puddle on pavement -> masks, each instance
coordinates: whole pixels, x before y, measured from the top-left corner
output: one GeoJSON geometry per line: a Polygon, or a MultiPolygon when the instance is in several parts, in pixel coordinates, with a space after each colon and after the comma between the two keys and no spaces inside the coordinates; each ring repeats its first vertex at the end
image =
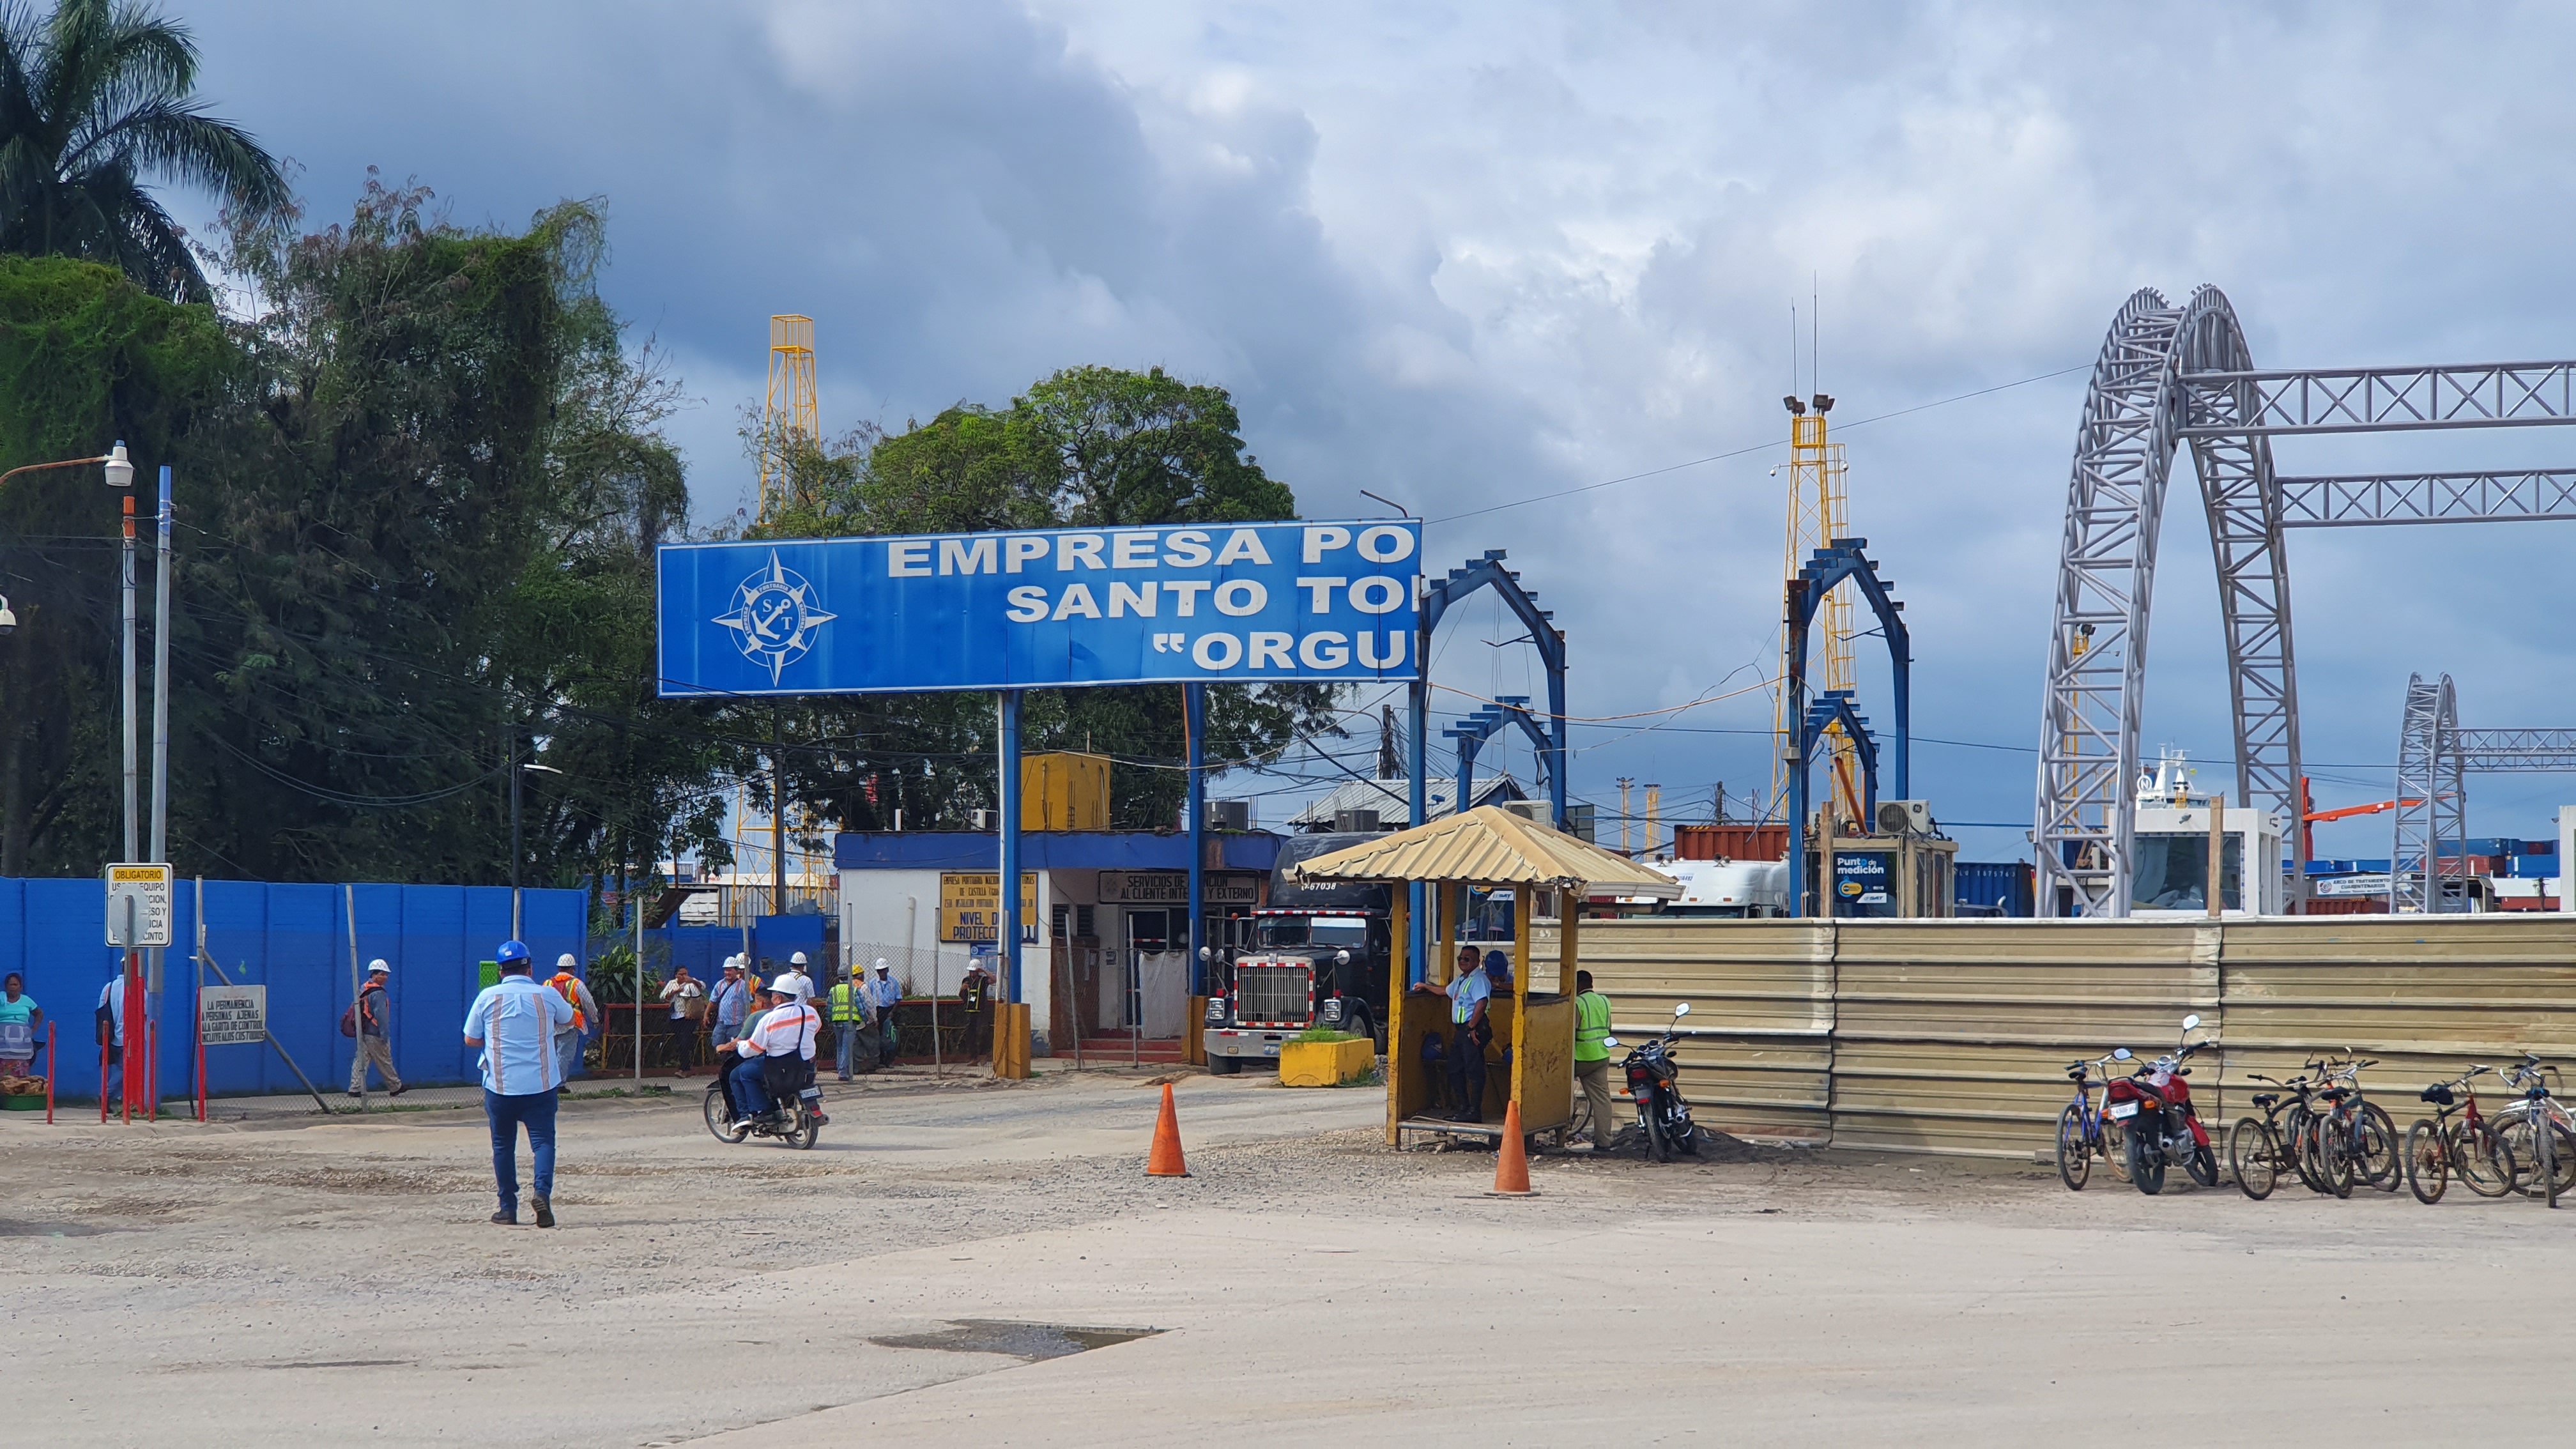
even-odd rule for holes
{"type": "Polygon", "coordinates": [[[870,1341],[882,1347],[1005,1355],[1032,1362],[1058,1358],[1159,1334],[1161,1329],[1106,1328],[987,1320],[951,1320],[952,1327],[943,1331],[873,1337],[870,1341]]]}
{"type": "Polygon", "coordinates": [[[15,1237],[44,1237],[61,1238],[94,1236],[118,1230],[77,1222],[35,1222],[0,1219],[0,1238],[15,1237]]]}

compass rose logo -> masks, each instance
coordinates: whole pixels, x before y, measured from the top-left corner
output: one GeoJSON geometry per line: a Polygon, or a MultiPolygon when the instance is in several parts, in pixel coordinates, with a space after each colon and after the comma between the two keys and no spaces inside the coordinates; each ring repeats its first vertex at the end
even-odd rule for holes
{"type": "Polygon", "coordinates": [[[767,567],[746,578],[735,590],[732,611],[712,620],[734,631],[734,641],[745,658],[768,669],[776,686],[784,668],[810,652],[821,626],[838,617],[821,609],[808,579],[784,568],[773,550],[767,567]]]}

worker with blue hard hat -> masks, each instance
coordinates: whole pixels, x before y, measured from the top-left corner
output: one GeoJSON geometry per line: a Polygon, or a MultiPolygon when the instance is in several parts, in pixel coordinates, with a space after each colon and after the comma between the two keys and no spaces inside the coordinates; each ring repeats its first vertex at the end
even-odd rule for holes
{"type": "Polygon", "coordinates": [[[506,1224],[517,1223],[518,1186],[515,1171],[516,1138],[524,1125],[534,1161],[533,1202],[538,1227],[554,1227],[551,1200],[555,1154],[556,1089],[561,1084],[561,1065],[552,1038],[573,1023],[575,1010],[562,994],[533,980],[530,948],[516,939],[504,941],[495,953],[501,980],[477,994],[464,1022],[464,1044],[478,1050],[499,1206],[491,1221],[506,1224]]]}

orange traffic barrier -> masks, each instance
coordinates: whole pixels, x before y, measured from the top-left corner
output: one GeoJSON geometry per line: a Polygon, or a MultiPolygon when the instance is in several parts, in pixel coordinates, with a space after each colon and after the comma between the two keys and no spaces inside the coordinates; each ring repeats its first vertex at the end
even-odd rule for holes
{"type": "Polygon", "coordinates": [[[1149,1176],[1174,1177],[1188,1177],[1179,1135],[1175,1102],[1171,1084],[1165,1083],[1162,1089],[1162,1101],[1149,1155],[1147,1170],[1149,1176]]]}
{"type": "Polygon", "coordinates": [[[1507,1105],[1496,1175],[1492,1191],[1501,1194],[1530,1194],[1532,1190],[1518,1104],[1513,1102],[1507,1105]]]}

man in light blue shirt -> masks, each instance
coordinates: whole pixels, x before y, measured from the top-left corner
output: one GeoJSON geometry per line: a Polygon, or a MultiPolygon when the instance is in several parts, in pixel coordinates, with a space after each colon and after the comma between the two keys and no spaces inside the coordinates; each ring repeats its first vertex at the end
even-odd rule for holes
{"type": "MultiPolygon", "coordinates": [[[[1486,1014],[1493,987],[1473,946],[1462,946],[1453,976],[1445,988],[1452,1018],[1452,1029],[1445,1053],[1452,1093],[1457,1105],[1450,1118],[1461,1123],[1481,1123],[1485,1089],[1485,1049],[1494,1035],[1486,1014]]],[[[1445,989],[1426,981],[1412,987],[1415,992],[1438,993],[1445,989]]]]}
{"type": "Polygon", "coordinates": [[[533,1206],[539,1228],[556,1226],[550,1202],[555,1156],[556,1088],[561,1084],[561,1066],[553,1047],[554,1034],[571,1026],[575,1008],[559,993],[533,981],[530,949],[520,941],[508,940],[496,952],[501,981],[477,994],[462,1028],[466,1045],[478,1049],[500,1209],[490,1219],[499,1224],[517,1223],[516,1141],[524,1124],[534,1161],[533,1206]]]}
{"type": "Polygon", "coordinates": [[[881,1034],[880,1063],[893,1066],[896,1056],[898,1033],[895,1008],[902,999],[902,987],[891,977],[889,961],[878,957],[873,964],[873,976],[867,984],[868,1000],[875,1010],[881,1034]]]}

